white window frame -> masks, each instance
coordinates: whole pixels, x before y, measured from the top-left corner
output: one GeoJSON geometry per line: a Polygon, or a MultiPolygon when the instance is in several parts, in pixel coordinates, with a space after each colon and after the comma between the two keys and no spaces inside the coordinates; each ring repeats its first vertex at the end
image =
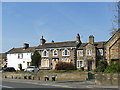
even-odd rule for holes
{"type": "Polygon", "coordinates": [[[67,60],[68,63],[70,63],[70,59],[68,58],[64,58],[63,57],[62,62],[65,62],[67,60]]]}
{"type": "Polygon", "coordinates": [[[83,56],[83,50],[78,50],[78,52],[77,56],[83,56]]]}
{"type": "Polygon", "coordinates": [[[87,57],[88,56],[92,56],[92,50],[90,49],[88,50],[86,50],[87,57]]]}
{"type": "Polygon", "coordinates": [[[57,57],[58,55],[58,51],[59,50],[55,49],[53,51],[53,56],[57,57]],[[54,52],[55,52],[56,50],[57,54],[56,56],[54,52]]]}
{"type": "Polygon", "coordinates": [[[84,60],[77,60],[77,68],[79,68],[84,67],[84,60]],[[82,62],[82,66],[81,63],[80,62],[82,62]]]}
{"type": "Polygon", "coordinates": [[[70,52],[66,47],[62,52],[62,56],[70,56],[70,52]],[[65,55],[65,51],[67,50],[67,55],[65,55]]]}
{"type": "Polygon", "coordinates": [[[98,55],[104,56],[103,55],[103,49],[98,49],[98,55]],[[99,53],[100,53],[101,54],[99,54],[99,53]]]}
{"type": "Polygon", "coordinates": [[[49,57],[49,52],[45,49],[42,53],[42,57],[49,57]],[[46,51],[46,56],[44,56],[44,52],[46,51]]]}
{"type": "Polygon", "coordinates": [[[23,53],[18,53],[18,59],[23,59],[23,53]]]}
{"type": "Polygon", "coordinates": [[[49,67],[49,59],[42,59],[41,62],[41,67],[49,67]],[[44,66],[43,61],[47,61],[46,62],[44,66]]]}

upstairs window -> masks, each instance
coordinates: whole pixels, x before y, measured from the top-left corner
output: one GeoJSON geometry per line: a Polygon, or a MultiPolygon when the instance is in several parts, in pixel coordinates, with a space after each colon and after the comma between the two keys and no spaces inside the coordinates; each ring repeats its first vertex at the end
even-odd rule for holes
{"type": "Polygon", "coordinates": [[[70,56],[70,51],[68,49],[64,49],[62,52],[62,56],[70,56]]]}
{"type": "Polygon", "coordinates": [[[45,49],[42,53],[42,57],[48,57],[49,55],[48,51],[46,50],[45,49]]]}
{"type": "Polygon", "coordinates": [[[23,54],[18,54],[18,59],[22,59],[23,58],[23,54]]]}
{"type": "Polygon", "coordinates": [[[103,56],[103,49],[98,49],[97,55],[102,56],[103,56]]]}
{"type": "Polygon", "coordinates": [[[78,50],[78,54],[76,55],[80,56],[83,56],[83,50],[78,50]]]}
{"type": "Polygon", "coordinates": [[[55,48],[55,50],[53,50],[53,56],[58,56],[58,52],[55,48]]]}
{"type": "Polygon", "coordinates": [[[92,50],[87,50],[87,56],[92,56],[92,50]]]}

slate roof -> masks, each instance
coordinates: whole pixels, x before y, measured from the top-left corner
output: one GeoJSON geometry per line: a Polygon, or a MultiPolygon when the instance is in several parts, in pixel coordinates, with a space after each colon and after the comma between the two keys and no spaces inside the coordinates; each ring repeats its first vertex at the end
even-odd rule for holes
{"type": "Polygon", "coordinates": [[[30,52],[34,52],[36,47],[29,47],[26,49],[25,50],[23,46],[22,48],[13,48],[6,53],[23,53],[30,52]]]}
{"type": "Polygon", "coordinates": [[[75,42],[77,41],[67,41],[65,42],[58,42],[50,43],[46,43],[42,45],[40,45],[35,49],[39,49],[50,48],[54,48],[67,47],[75,47],[79,44],[75,42]]]}
{"type": "MultiPolygon", "coordinates": [[[[95,42],[94,45],[95,46],[98,48],[103,48],[105,43],[107,42],[105,41],[101,41],[103,42],[95,42]]],[[[82,43],[79,47],[78,49],[82,49],[89,43],[82,43]]]]}

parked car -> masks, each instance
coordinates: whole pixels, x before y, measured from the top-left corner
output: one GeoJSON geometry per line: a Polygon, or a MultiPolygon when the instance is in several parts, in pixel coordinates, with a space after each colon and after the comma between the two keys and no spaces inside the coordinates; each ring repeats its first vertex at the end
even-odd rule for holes
{"type": "Polygon", "coordinates": [[[0,71],[4,72],[3,71],[15,72],[16,71],[14,67],[7,67],[5,68],[4,68],[0,71]]]}
{"type": "Polygon", "coordinates": [[[31,66],[27,67],[24,71],[39,71],[39,69],[35,66],[31,66]]]}

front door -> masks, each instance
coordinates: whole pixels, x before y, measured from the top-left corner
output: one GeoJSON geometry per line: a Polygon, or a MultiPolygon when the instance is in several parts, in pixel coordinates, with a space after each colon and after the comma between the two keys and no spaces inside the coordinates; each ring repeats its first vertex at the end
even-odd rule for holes
{"type": "Polygon", "coordinates": [[[88,61],[88,71],[91,71],[92,69],[92,61],[88,61]]]}
{"type": "Polygon", "coordinates": [[[58,59],[53,59],[52,61],[53,65],[52,63],[53,67],[53,69],[55,69],[57,62],[58,64],[58,59]]]}

